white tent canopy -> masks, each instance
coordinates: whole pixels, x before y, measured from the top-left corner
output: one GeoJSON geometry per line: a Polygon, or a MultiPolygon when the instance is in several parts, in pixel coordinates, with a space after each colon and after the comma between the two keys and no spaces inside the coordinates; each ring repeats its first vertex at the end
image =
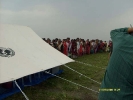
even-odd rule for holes
{"type": "Polygon", "coordinates": [[[5,48],[11,48],[15,53],[15,55],[11,57],[4,57],[0,56],[0,83],[4,83],[10,81],[12,81],[25,76],[38,72],[52,68],[60,65],[65,64],[69,62],[73,62],[75,60],[73,60],[61,53],[57,50],[52,47],[40,38],[31,28],[24,26],[1,24],[0,25],[0,47],[5,48]]]}

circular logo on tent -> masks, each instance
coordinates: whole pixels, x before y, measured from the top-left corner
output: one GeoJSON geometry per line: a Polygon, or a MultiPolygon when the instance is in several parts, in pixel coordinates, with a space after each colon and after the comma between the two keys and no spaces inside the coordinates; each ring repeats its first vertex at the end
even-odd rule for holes
{"type": "Polygon", "coordinates": [[[10,48],[6,48],[0,47],[0,56],[3,57],[11,57],[15,55],[15,52],[10,48]]]}

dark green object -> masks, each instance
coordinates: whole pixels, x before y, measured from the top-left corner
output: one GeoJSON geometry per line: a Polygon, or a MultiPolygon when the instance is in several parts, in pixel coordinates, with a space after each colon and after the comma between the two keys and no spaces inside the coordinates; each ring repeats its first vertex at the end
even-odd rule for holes
{"type": "Polygon", "coordinates": [[[104,50],[100,50],[100,53],[104,52],[102,51],[104,50]]]}
{"type": "Polygon", "coordinates": [[[107,68],[105,72],[105,74],[102,82],[101,87],[99,90],[100,93],[99,94],[98,100],[133,100],[133,36],[131,35],[127,32],[128,28],[123,28],[119,29],[116,29],[111,31],[110,35],[113,42],[113,51],[107,68]]]}
{"type": "Polygon", "coordinates": [[[92,55],[94,52],[93,48],[90,52],[92,55]]]}

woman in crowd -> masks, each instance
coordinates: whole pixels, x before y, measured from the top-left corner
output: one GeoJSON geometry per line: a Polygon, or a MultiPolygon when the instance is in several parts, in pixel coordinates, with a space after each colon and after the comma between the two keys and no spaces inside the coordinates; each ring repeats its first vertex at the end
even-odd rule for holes
{"type": "Polygon", "coordinates": [[[77,44],[75,39],[71,41],[72,43],[71,49],[72,57],[72,58],[76,58],[77,56],[77,44]]]}
{"type": "Polygon", "coordinates": [[[79,43],[80,43],[79,54],[79,56],[82,56],[83,54],[83,43],[81,39],[79,43]]]}
{"type": "Polygon", "coordinates": [[[88,38],[86,41],[86,54],[90,54],[90,43],[88,38]]]}
{"type": "Polygon", "coordinates": [[[83,55],[87,54],[86,53],[86,43],[84,39],[83,40],[83,55]]]}
{"type": "Polygon", "coordinates": [[[76,41],[77,45],[77,53],[79,57],[80,51],[80,42],[78,37],[76,41]]]}
{"type": "Polygon", "coordinates": [[[90,49],[91,49],[90,53],[93,54],[94,52],[94,41],[92,39],[90,43],[91,47],[90,49]]]}
{"type": "MultiPolygon", "coordinates": [[[[79,38],[75,39],[72,39],[70,42],[70,38],[65,39],[64,38],[62,42],[60,38],[59,40],[58,38],[52,40],[52,43],[51,41],[48,37],[46,41],[43,37],[43,41],[44,39],[49,45],[53,46],[53,47],[61,52],[67,56],[74,58],[78,57],[76,56],[81,56],[85,54],[89,54],[92,53],[90,54],[96,53],[100,51],[100,52],[107,51],[105,50],[107,46],[105,45],[107,45],[106,42],[104,44],[101,40],[97,40],[99,39],[89,41],[89,40],[88,38],[85,42],[85,40],[80,38],[79,40],[79,38]]],[[[111,50],[111,41],[108,46],[110,47],[110,52],[111,50]]]]}
{"type": "Polygon", "coordinates": [[[63,39],[63,55],[64,53],[67,57],[68,55],[68,49],[66,41],[66,39],[63,39]]]}
{"type": "Polygon", "coordinates": [[[57,48],[59,51],[63,53],[63,44],[61,40],[59,39],[58,41],[57,48]]]}

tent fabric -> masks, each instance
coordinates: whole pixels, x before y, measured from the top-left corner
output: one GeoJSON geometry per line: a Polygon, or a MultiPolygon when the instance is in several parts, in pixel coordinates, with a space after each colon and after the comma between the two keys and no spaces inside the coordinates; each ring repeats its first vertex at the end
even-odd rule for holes
{"type": "Polygon", "coordinates": [[[113,42],[113,51],[107,68],[102,83],[100,90],[99,96],[99,100],[133,100],[133,36],[131,36],[128,32],[128,28],[123,28],[119,29],[116,29],[111,31],[111,38],[113,42]]]}
{"type": "Polygon", "coordinates": [[[5,24],[0,24],[0,47],[3,48],[8,48],[12,49],[15,53],[15,55],[11,57],[4,57],[0,56],[0,83],[3,83],[15,80],[22,77],[38,72],[52,68],[56,66],[59,66],[70,62],[74,62],[74,60],[73,60],[61,53],[57,50],[52,47],[44,41],[30,28],[26,26],[13,25],[5,24]]]}

